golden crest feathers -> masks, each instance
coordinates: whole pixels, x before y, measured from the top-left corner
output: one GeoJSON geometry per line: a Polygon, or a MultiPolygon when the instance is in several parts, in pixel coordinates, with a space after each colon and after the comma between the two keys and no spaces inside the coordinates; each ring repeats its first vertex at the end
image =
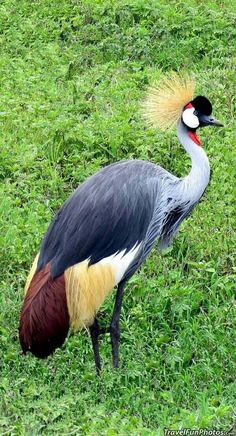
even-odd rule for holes
{"type": "Polygon", "coordinates": [[[158,127],[162,129],[166,129],[176,124],[181,115],[184,106],[194,99],[195,81],[192,76],[186,74],[180,75],[173,71],[158,83],[148,88],[146,97],[142,105],[142,113],[144,118],[155,127],[158,127]]]}

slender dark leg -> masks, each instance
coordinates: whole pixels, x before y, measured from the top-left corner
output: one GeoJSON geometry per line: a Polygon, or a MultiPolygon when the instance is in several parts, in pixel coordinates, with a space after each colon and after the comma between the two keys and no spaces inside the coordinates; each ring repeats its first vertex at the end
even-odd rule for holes
{"type": "Polygon", "coordinates": [[[98,340],[100,332],[99,327],[99,325],[97,319],[95,318],[93,323],[89,328],[90,333],[92,341],[94,356],[96,369],[97,375],[100,375],[101,366],[99,350],[99,345],[98,340]]]}
{"type": "Polygon", "coordinates": [[[119,325],[121,309],[122,304],[123,292],[125,283],[123,281],[122,283],[118,285],[118,287],[116,297],[113,314],[112,319],[110,326],[110,331],[112,350],[112,355],[113,365],[116,369],[119,365],[119,349],[120,333],[120,329],[119,325]]]}

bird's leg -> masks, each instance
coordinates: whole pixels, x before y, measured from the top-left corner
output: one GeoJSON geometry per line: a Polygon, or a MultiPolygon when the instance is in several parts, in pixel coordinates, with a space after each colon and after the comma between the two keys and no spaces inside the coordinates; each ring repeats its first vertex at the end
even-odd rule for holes
{"type": "Polygon", "coordinates": [[[97,375],[100,375],[101,366],[99,350],[99,344],[98,340],[100,332],[99,325],[97,319],[95,318],[93,323],[89,328],[90,333],[92,341],[93,350],[94,354],[95,363],[97,375]]]}
{"type": "Polygon", "coordinates": [[[119,325],[120,317],[122,302],[124,286],[124,282],[118,285],[118,287],[116,297],[113,314],[112,319],[110,326],[110,334],[111,338],[112,354],[113,366],[118,369],[119,363],[119,349],[120,333],[120,329],[119,325]]]}

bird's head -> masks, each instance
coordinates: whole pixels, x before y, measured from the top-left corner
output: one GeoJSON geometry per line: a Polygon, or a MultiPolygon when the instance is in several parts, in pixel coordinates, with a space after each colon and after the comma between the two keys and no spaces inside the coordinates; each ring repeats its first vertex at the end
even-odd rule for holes
{"type": "Polygon", "coordinates": [[[194,130],[200,127],[211,126],[223,126],[223,124],[217,120],[212,116],[212,106],[210,102],[206,97],[202,96],[197,96],[183,108],[182,116],[182,120],[185,125],[189,128],[194,130]]]}
{"type": "MultiPolygon", "coordinates": [[[[178,122],[183,123],[192,138],[193,139],[195,133],[198,128],[208,126],[223,126],[223,124],[216,120],[212,115],[212,106],[209,100],[203,96],[198,96],[194,98],[195,83],[192,77],[185,75],[179,75],[176,73],[172,73],[164,78],[160,83],[149,88],[146,99],[143,103],[143,115],[151,124],[162,129],[168,128],[178,123],[178,122]]],[[[196,142],[199,146],[201,141],[198,141],[196,136],[196,142]]]]}
{"type": "Polygon", "coordinates": [[[201,142],[196,134],[196,130],[201,127],[210,126],[217,126],[219,127],[224,125],[212,116],[212,106],[210,101],[206,97],[202,96],[197,96],[191,101],[186,105],[184,107],[182,112],[181,121],[187,128],[188,134],[191,138],[197,145],[201,145],[201,142]]]}

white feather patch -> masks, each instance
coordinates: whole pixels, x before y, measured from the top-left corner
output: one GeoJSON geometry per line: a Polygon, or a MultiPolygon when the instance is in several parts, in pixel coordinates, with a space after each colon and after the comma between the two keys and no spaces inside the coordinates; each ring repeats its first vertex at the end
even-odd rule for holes
{"type": "Polygon", "coordinates": [[[115,275],[115,284],[117,285],[121,280],[129,266],[134,259],[140,247],[141,243],[139,245],[135,244],[134,246],[130,251],[125,254],[125,250],[116,253],[110,256],[103,259],[98,263],[102,264],[107,264],[111,265],[115,275]]]}
{"type": "Polygon", "coordinates": [[[191,128],[197,128],[199,125],[199,121],[197,116],[193,113],[195,109],[193,106],[192,108],[188,108],[183,111],[182,117],[184,124],[191,128]]]}

